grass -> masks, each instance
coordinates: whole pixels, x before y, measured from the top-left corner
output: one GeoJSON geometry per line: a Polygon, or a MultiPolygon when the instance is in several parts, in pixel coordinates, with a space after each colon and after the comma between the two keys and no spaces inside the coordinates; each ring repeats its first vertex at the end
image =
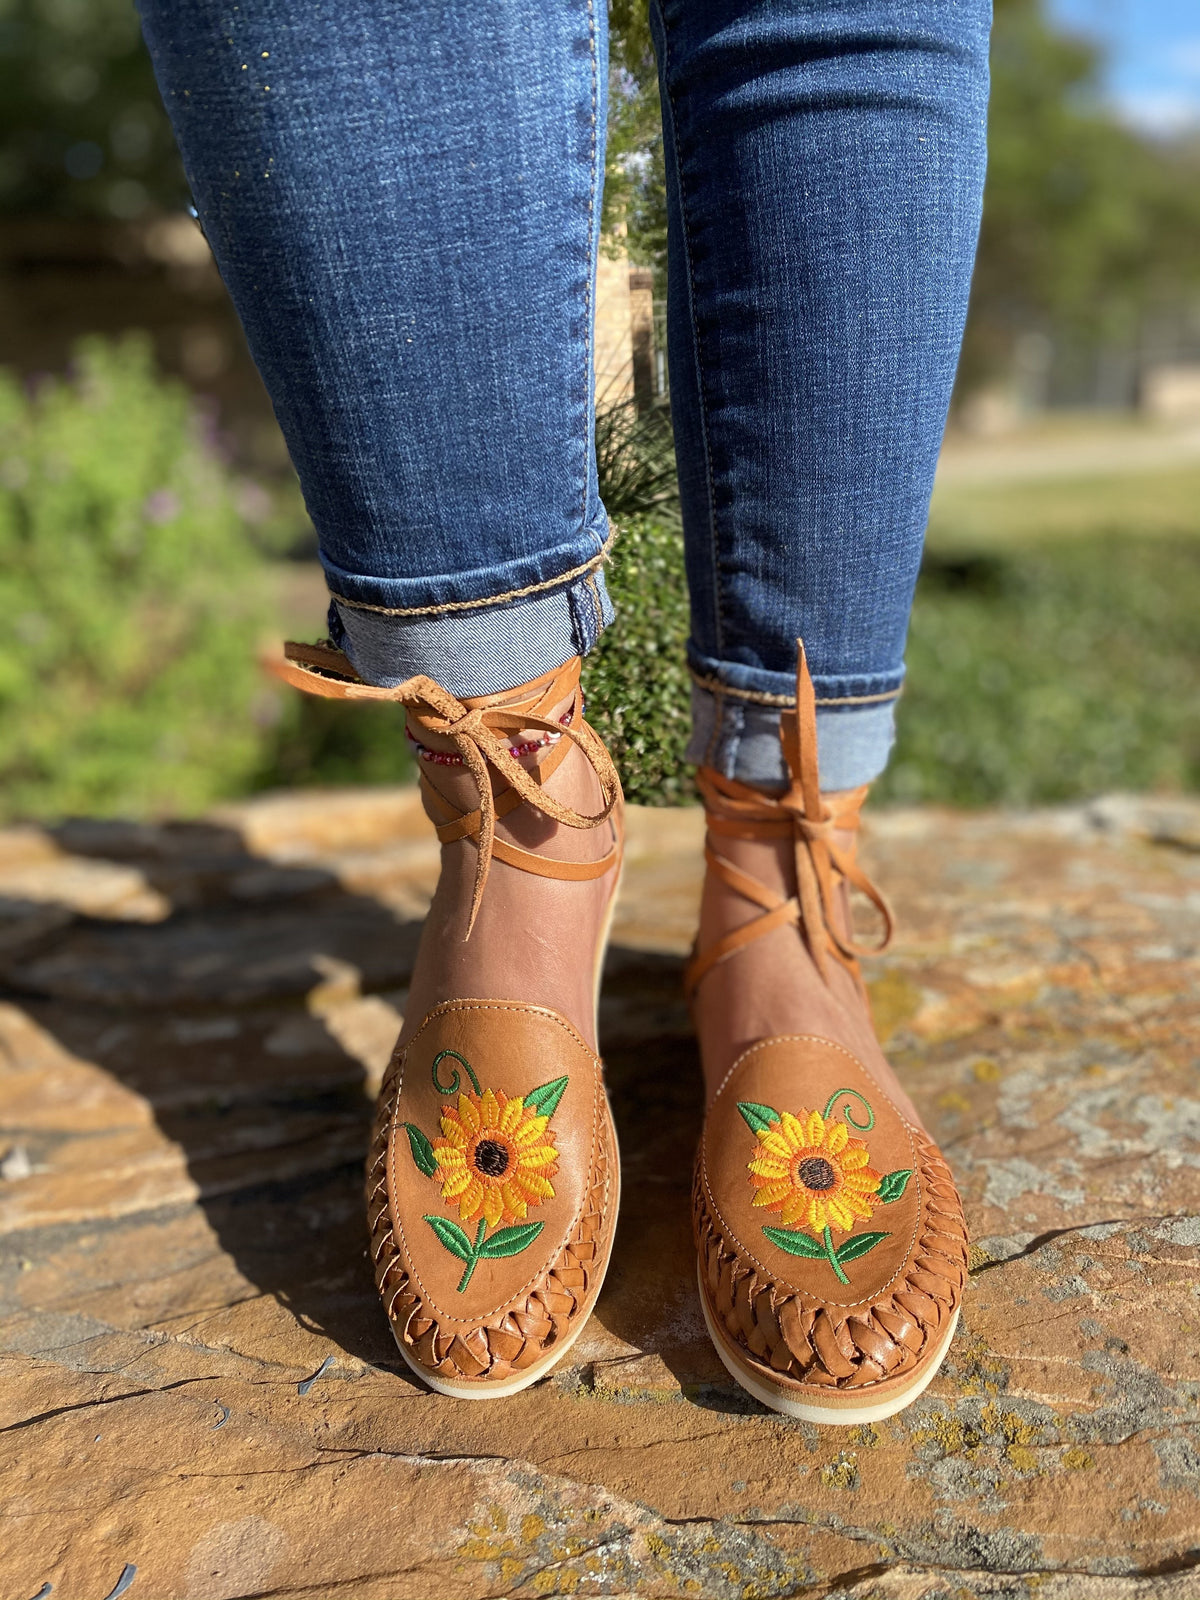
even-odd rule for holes
{"type": "Polygon", "coordinates": [[[1084,478],[1069,478],[971,486],[953,483],[934,491],[926,548],[936,555],[957,550],[1017,551],[1050,540],[1104,537],[1110,535],[1137,540],[1149,536],[1176,537],[1187,540],[1200,537],[1200,464],[1156,472],[1141,471],[1084,478]]]}
{"type": "Polygon", "coordinates": [[[907,686],[899,707],[897,749],[879,790],[880,798],[976,805],[989,803],[1030,804],[1075,800],[1114,790],[1182,791],[1200,789],[1200,643],[1195,622],[1200,604],[1200,539],[1108,531],[1064,540],[1045,539],[974,552],[929,550],[920,581],[910,631],[907,686]]]}
{"type": "Polygon", "coordinates": [[[907,686],[899,708],[897,749],[879,789],[880,798],[975,805],[1065,802],[1115,790],[1174,792],[1200,790],[1200,469],[1190,465],[1161,472],[939,490],[935,500],[910,632],[907,686]]]}

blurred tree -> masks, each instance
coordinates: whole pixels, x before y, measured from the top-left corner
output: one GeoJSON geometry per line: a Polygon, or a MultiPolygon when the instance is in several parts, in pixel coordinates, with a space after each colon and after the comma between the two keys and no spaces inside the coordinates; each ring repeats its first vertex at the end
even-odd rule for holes
{"type": "Polygon", "coordinates": [[[188,203],[188,191],[167,119],[160,103],[132,0],[0,0],[0,213],[131,220],[151,210],[179,210],[188,203]]]}
{"type": "Polygon", "coordinates": [[[1189,143],[1150,140],[1127,127],[1102,105],[1099,93],[1100,50],[1089,42],[1058,32],[1045,18],[1042,0],[995,0],[988,174],[983,220],[961,376],[965,388],[1008,366],[1015,339],[1031,328],[1084,343],[1132,346],[1146,317],[1194,296],[1200,288],[1200,153],[1189,143]]]}
{"type": "Polygon", "coordinates": [[[623,233],[631,260],[655,270],[657,293],[665,292],[666,236],[666,199],[662,125],[657,74],[645,0],[609,0],[610,32],[609,114],[603,218],[603,231],[610,241],[623,233]]]}

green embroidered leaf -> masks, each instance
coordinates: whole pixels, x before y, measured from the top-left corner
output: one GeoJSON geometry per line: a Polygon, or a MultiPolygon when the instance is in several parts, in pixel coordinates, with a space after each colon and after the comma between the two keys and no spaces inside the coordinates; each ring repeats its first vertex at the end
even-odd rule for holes
{"type": "Polygon", "coordinates": [[[405,1123],[413,1159],[419,1170],[427,1177],[433,1177],[438,1169],[431,1143],[421,1130],[411,1123],[405,1123]]]}
{"type": "Polygon", "coordinates": [[[780,1121],[780,1113],[768,1106],[752,1102],[737,1102],[737,1108],[752,1131],[757,1133],[780,1121]]]}
{"type": "Polygon", "coordinates": [[[535,1088],[523,1097],[525,1106],[533,1108],[537,1115],[553,1116],[569,1082],[566,1075],[535,1088]]]}
{"type": "Polygon", "coordinates": [[[874,1198],[883,1203],[891,1203],[899,1199],[905,1191],[908,1181],[913,1175],[913,1169],[901,1169],[886,1174],[881,1181],[880,1187],[874,1198]]]}
{"type": "Polygon", "coordinates": [[[883,1240],[890,1236],[887,1232],[875,1231],[852,1236],[845,1241],[836,1251],[836,1257],[839,1263],[845,1263],[867,1253],[883,1240]]]}
{"type": "Polygon", "coordinates": [[[769,1240],[790,1255],[812,1259],[824,1259],[825,1251],[822,1245],[807,1234],[801,1231],[794,1231],[776,1227],[764,1226],[762,1231],[769,1240]]]}
{"type": "Polygon", "coordinates": [[[429,1224],[445,1248],[461,1260],[468,1261],[474,1254],[470,1240],[462,1228],[451,1220],[435,1215],[426,1215],[423,1219],[429,1224]]]}
{"type": "Polygon", "coordinates": [[[539,1221],[502,1228],[483,1241],[478,1253],[481,1258],[495,1258],[512,1256],[521,1252],[535,1240],[543,1229],[544,1224],[539,1221]]]}

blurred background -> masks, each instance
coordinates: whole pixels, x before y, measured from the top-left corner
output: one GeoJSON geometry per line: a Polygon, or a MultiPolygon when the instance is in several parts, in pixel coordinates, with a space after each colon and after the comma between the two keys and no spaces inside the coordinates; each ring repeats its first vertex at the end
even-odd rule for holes
{"type": "MultiPolygon", "coordinates": [[[[395,711],[317,703],[275,691],[262,679],[256,657],[284,632],[320,637],[326,604],[313,535],[268,403],[199,230],[129,0],[0,0],[0,609],[9,631],[0,660],[0,810],[6,818],[95,813],[190,814],[223,797],[284,785],[395,781],[411,775],[395,711]]],[[[894,801],[1036,804],[1123,790],[1170,792],[1200,789],[1200,22],[1194,0],[996,0],[990,166],[982,239],[960,379],[938,481],[914,616],[897,754],[881,788],[894,801]]],[[[598,444],[605,499],[621,531],[610,575],[622,618],[587,666],[590,714],[615,746],[632,799],[665,804],[691,797],[686,768],[686,612],[662,331],[665,213],[657,92],[642,0],[612,0],[612,114],[599,301],[598,444]]]]}

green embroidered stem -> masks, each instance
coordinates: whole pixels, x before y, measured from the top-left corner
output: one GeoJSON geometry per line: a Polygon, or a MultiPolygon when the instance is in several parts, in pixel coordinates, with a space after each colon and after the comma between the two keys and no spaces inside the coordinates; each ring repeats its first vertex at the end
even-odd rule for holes
{"type": "Polygon", "coordinates": [[[862,1094],[852,1088],[841,1088],[830,1097],[823,1114],[827,1121],[835,1104],[842,1096],[849,1096],[859,1101],[865,1109],[869,1120],[864,1123],[856,1121],[853,1117],[849,1106],[842,1108],[846,1122],[852,1127],[862,1132],[870,1131],[875,1126],[875,1116],[869,1103],[862,1094]]]}
{"type": "Polygon", "coordinates": [[[450,1057],[459,1062],[466,1072],[477,1095],[482,1093],[479,1082],[471,1066],[461,1054],[451,1049],[442,1049],[434,1058],[432,1065],[432,1078],[435,1089],[441,1094],[448,1096],[458,1093],[461,1081],[461,1074],[455,1069],[447,1087],[438,1078],[438,1066],[445,1058],[450,1057]]]}
{"type": "Polygon", "coordinates": [[[481,1218],[474,1243],[464,1271],[457,1286],[458,1292],[463,1292],[468,1284],[479,1259],[486,1228],[486,1218],[481,1218]]]}
{"type": "Polygon", "coordinates": [[[845,1285],[849,1283],[849,1279],[843,1271],[833,1244],[830,1226],[826,1225],[823,1234],[825,1253],[828,1260],[840,1282],[845,1285]]]}

